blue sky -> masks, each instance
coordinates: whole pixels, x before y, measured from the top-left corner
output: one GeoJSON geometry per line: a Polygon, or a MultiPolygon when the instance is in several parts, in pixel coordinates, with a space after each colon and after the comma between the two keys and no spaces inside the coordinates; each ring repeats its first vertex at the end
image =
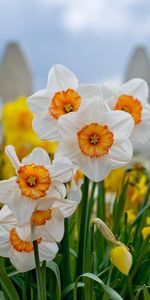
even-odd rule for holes
{"type": "Polygon", "coordinates": [[[48,70],[53,64],[60,63],[70,68],[77,76],[80,82],[100,82],[106,80],[114,80],[118,81],[122,80],[128,60],[133,51],[136,46],[141,45],[145,46],[150,54],[150,0],[10,0],[0,0],[0,57],[1,59],[6,44],[11,41],[18,41],[20,44],[30,64],[34,80],[34,89],[44,88],[46,83],[48,70]]]}

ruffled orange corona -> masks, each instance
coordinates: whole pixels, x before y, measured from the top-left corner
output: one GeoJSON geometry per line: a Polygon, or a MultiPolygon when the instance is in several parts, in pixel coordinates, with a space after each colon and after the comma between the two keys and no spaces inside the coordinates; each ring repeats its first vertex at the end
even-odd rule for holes
{"type": "MultiPolygon", "coordinates": [[[[28,252],[28,253],[33,251],[34,250],[33,246],[33,242],[29,242],[21,240],[17,233],[15,229],[16,228],[14,228],[10,230],[10,240],[11,244],[15,250],[17,250],[19,252],[28,252]]],[[[37,241],[38,245],[42,240],[42,238],[39,238],[37,241]]]]}
{"type": "Polygon", "coordinates": [[[52,217],[52,209],[49,209],[45,210],[38,210],[33,212],[31,219],[31,223],[34,227],[35,226],[45,225],[47,221],[51,219],[52,217]]]}
{"type": "Polygon", "coordinates": [[[138,99],[134,99],[132,96],[126,95],[121,95],[118,99],[116,104],[115,106],[115,110],[121,110],[129,113],[133,117],[135,125],[139,124],[141,121],[142,110],[142,106],[139,100],[138,99]]]}
{"type": "Polygon", "coordinates": [[[36,165],[34,164],[30,164],[32,165],[27,165],[21,166],[18,172],[17,181],[18,184],[21,190],[23,196],[29,197],[34,200],[45,196],[46,195],[46,191],[48,190],[51,183],[51,180],[47,169],[43,166],[36,165]]]}
{"type": "Polygon", "coordinates": [[[49,108],[49,113],[56,119],[57,119],[61,116],[70,112],[75,112],[77,111],[79,107],[81,102],[81,98],[79,94],[75,91],[72,89],[67,89],[66,91],[56,92],[52,100],[51,104],[49,108]]]}
{"type": "Polygon", "coordinates": [[[108,154],[109,150],[111,147],[114,141],[113,137],[113,133],[109,130],[107,125],[101,125],[96,123],[92,123],[90,124],[85,126],[77,133],[79,146],[83,154],[84,154],[91,157],[99,157],[108,154]]]}

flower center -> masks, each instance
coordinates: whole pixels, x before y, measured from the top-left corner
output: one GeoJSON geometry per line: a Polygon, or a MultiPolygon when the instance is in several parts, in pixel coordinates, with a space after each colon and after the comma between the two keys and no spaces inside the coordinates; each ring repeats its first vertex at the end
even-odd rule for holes
{"type": "Polygon", "coordinates": [[[134,99],[132,96],[126,95],[121,95],[118,99],[114,109],[117,110],[122,110],[131,114],[131,115],[134,120],[135,125],[139,124],[141,121],[142,110],[142,106],[139,100],[138,99],[134,99]]]}
{"type": "Polygon", "coordinates": [[[69,103],[67,104],[65,104],[64,107],[64,111],[67,113],[71,112],[72,110],[73,112],[73,108],[71,104],[69,103]]]}
{"type": "Polygon", "coordinates": [[[37,178],[34,176],[29,176],[27,180],[27,183],[30,185],[28,186],[32,186],[31,187],[36,185],[37,183],[37,178]]]}
{"type": "Polygon", "coordinates": [[[42,210],[44,211],[40,210],[34,211],[31,218],[31,224],[34,226],[38,226],[47,224],[46,223],[46,221],[50,220],[52,217],[52,209],[48,209],[46,210],[42,210]]]}
{"type": "Polygon", "coordinates": [[[108,154],[109,150],[111,147],[114,141],[113,137],[113,133],[109,130],[107,125],[103,125],[96,123],[91,123],[91,124],[84,126],[77,134],[79,146],[83,154],[84,154],[91,157],[99,157],[108,154]]]}
{"type": "Polygon", "coordinates": [[[94,135],[90,137],[90,144],[94,144],[95,145],[99,143],[100,137],[98,135],[94,134],[94,135]]]}
{"type": "Polygon", "coordinates": [[[15,181],[18,183],[20,190],[21,188],[22,195],[23,195],[32,199],[36,199],[44,197],[46,195],[46,191],[48,190],[51,183],[51,181],[48,170],[43,166],[32,164],[31,165],[27,165],[21,166],[18,172],[17,180],[15,181]]]}
{"type": "Polygon", "coordinates": [[[52,99],[51,104],[49,108],[49,115],[50,113],[53,117],[53,118],[57,119],[61,116],[70,112],[74,111],[74,112],[78,110],[79,107],[81,102],[81,98],[79,94],[75,91],[72,89],[67,89],[66,91],[56,92],[53,98],[52,99]]]}
{"type": "MultiPolygon", "coordinates": [[[[16,251],[21,252],[32,252],[34,250],[33,246],[33,242],[29,242],[21,240],[17,233],[15,229],[16,228],[14,228],[10,230],[10,238],[9,236],[11,244],[16,251]]],[[[38,244],[41,243],[42,239],[43,238],[39,238],[38,240],[37,238],[37,242],[38,244]]]]}

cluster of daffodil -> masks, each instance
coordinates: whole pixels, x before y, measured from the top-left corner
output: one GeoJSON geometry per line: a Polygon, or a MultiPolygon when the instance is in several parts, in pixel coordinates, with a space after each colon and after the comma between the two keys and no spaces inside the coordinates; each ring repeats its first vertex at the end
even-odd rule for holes
{"type": "MultiPolygon", "coordinates": [[[[33,240],[37,242],[41,261],[53,259],[58,251],[58,247],[56,243],[62,240],[64,232],[64,219],[70,216],[75,210],[81,198],[81,185],[83,181],[83,174],[92,181],[97,183],[105,179],[112,170],[126,166],[132,160],[134,143],[146,143],[150,137],[150,106],[148,102],[148,85],[143,79],[133,79],[118,87],[107,82],[101,85],[91,84],[83,84],[79,85],[76,76],[68,69],[61,65],[54,65],[49,73],[47,87],[30,96],[27,101],[34,116],[32,124],[34,130],[41,140],[59,142],[53,161],[51,162],[46,151],[40,148],[36,148],[20,162],[12,145],[6,146],[6,153],[14,167],[16,171],[16,176],[0,182],[0,202],[5,204],[0,213],[0,255],[9,258],[18,270],[25,271],[34,268],[33,240]]],[[[115,244],[110,253],[112,262],[118,267],[120,271],[127,275],[132,263],[132,257],[127,247],[116,239],[107,228],[104,232],[105,237],[115,244]],[[116,258],[120,252],[120,261],[117,265],[116,258]],[[126,267],[126,256],[129,262],[126,267]],[[124,260],[122,268],[122,260],[124,260]]],[[[133,203],[137,195],[131,193],[133,203]]],[[[145,178],[144,182],[138,181],[139,186],[145,184],[145,178]]],[[[133,173],[128,180],[132,181],[133,173]]],[[[102,221],[96,219],[96,224],[102,221]]],[[[20,120],[24,126],[22,116],[20,120]]],[[[121,178],[118,187],[121,183],[121,178]]]]}

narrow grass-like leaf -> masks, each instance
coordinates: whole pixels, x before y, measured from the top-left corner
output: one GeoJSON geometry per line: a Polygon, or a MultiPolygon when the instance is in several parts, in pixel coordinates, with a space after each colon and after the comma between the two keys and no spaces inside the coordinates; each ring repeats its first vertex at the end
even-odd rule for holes
{"type": "Polygon", "coordinates": [[[17,292],[13,284],[5,272],[1,270],[0,273],[0,283],[2,288],[5,292],[7,295],[9,299],[10,300],[19,300],[19,297],[17,292]]]}
{"type": "Polygon", "coordinates": [[[144,287],[143,291],[144,299],[145,300],[150,300],[150,295],[148,291],[147,287],[144,287]]]}
{"type": "Polygon", "coordinates": [[[56,290],[57,294],[57,300],[61,300],[61,282],[59,269],[57,264],[53,261],[49,262],[47,262],[46,265],[48,268],[52,270],[56,277],[57,287],[57,292],[56,290]]]}
{"type": "MultiPolygon", "coordinates": [[[[76,285],[76,283],[72,283],[66,287],[62,293],[62,299],[64,299],[68,294],[68,293],[74,289],[76,285]]],[[[78,282],[77,285],[77,287],[83,287],[86,285],[82,282],[78,282]]]]}
{"type": "Polygon", "coordinates": [[[100,284],[100,285],[107,294],[109,295],[110,299],[115,300],[123,300],[121,296],[113,289],[105,284],[104,283],[99,277],[94,274],[90,273],[85,273],[81,275],[77,278],[76,283],[74,289],[74,300],[77,300],[77,286],[78,282],[81,277],[85,277],[90,279],[100,284]]]}

